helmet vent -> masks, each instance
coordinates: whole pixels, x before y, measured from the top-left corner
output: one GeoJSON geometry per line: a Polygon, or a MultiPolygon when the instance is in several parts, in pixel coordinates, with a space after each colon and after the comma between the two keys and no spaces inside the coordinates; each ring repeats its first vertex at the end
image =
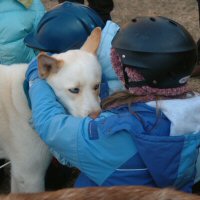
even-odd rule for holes
{"type": "Polygon", "coordinates": [[[154,22],[156,21],[156,19],[152,17],[149,18],[149,19],[154,22]]]}
{"type": "Polygon", "coordinates": [[[173,21],[169,20],[169,24],[170,23],[175,26],[177,26],[177,24],[173,21]]]}
{"type": "Polygon", "coordinates": [[[135,22],[133,23],[137,22],[137,20],[135,17],[133,20],[132,18],[132,22],[135,22]]]}

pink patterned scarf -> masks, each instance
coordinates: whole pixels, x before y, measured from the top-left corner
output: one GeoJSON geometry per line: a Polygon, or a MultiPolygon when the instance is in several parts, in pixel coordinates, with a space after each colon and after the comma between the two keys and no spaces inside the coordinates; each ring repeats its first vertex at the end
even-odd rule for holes
{"type": "MultiPolygon", "coordinates": [[[[133,87],[129,88],[129,92],[137,96],[141,96],[141,100],[142,99],[145,101],[149,101],[154,100],[159,96],[174,98],[178,96],[183,95],[190,91],[188,87],[185,84],[184,86],[173,88],[168,88],[164,89],[149,87],[151,86],[133,87]]],[[[111,51],[111,59],[113,67],[117,75],[124,85],[125,85],[124,75],[123,72],[123,68],[121,60],[119,56],[115,50],[113,48],[111,51]]],[[[144,80],[144,78],[137,70],[133,69],[127,67],[125,70],[126,70],[129,80],[135,82],[144,80]]]]}

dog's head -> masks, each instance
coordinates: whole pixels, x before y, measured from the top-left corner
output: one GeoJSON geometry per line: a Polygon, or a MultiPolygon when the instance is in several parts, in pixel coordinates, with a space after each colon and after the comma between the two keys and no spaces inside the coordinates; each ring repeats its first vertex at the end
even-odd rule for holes
{"type": "Polygon", "coordinates": [[[101,74],[101,67],[97,59],[96,54],[100,41],[101,35],[101,28],[95,28],[84,44],[81,49],[77,50],[70,50],[66,52],[49,56],[44,53],[40,53],[38,57],[38,61],[39,73],[42,79],[46,79],[48,83],[52,88],[59,99],[72,115],[77,116],[83,117],[92,114],[100,112],[100,101],[99,94],[100,90],[101,74]]]}

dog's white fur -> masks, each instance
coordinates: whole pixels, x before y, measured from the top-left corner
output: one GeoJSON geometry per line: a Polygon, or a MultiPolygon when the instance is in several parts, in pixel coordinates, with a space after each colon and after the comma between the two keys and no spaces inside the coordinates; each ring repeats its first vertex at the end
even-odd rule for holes
{"type": "MultiPolygon", "coordinates": [[[[11,192],[39,192],[44,190],[44,175],[51,159],[51,156],[48,150],[48,148],[34,131],[29,124],[29,120],[31,116],[31,112],[29,109],[23,89],[23,82],[25,78],[25,73],[27,69],[27,64],[15,64],[11,66],[0,65],[0,151],[0,158],[8,158],[11,162],[11,192]]],[[[100,84],[101,76],[101,68],[95,55],[97,49],[100,41],[101,31],[98,27],[92,33],[80,50],[73,50],[60,54],[56,54],[51,57],[43,53],[38,56],[39,70],[41,77],[46,79],[55,92],[61,102],[67,107],[71,114],[78,116],[86,116],[100,111],[99,100],[99,90],[98,85],[100,84]]]]}

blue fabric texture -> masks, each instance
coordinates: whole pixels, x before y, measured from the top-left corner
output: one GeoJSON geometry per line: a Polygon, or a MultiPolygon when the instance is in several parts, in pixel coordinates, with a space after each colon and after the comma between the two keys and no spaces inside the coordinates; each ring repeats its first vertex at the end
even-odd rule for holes
{"type": "Polygon", "coordinates": [[[4,19],[0,21],[0,31],[1,35],[0,42],[0,64],[5,64],[9,65],[15,63],[28,63],[36,56],[37,52],[30,48],[25,45],[23,40],[26,35],[33,31],[35,31],[38,23],[45,11],[45,8],[40,0],[33,0],[33,2],[29,8],[24,7],[19,1],[15,0],[0,0],[0,19],[4,19]]]}
{"type": "Polygon", "coordinates": [[[25,76],[27,81],[30,82],[28,81],[33,81],[38,78],[39,78],[38,69],[38,62],[37,58],[34,58],[29,64],[29,66],[26,72],[25,76]]]}
{"type": "Polygon", "coordinates": [[[77,182],[77,186],[84,186],[84,178],[86,186],[105,185],[103,186],[122,185],[145,185],[159,187],[166,187],[171,186],[184,191],[191,192],[191,187],[195,180],[196,167],[200,138],[200,134],[193,135],[192,133],[184,136],[169,136],[170,122],[162,113],[157,117],[155,108],[150,107],[143,103],[135,104],[129,108],[125,106],[120,107],[103,112],[98,118],[94,120],[90,118],[79,118],[68,115],[62,105],[57,101],[54,93],[45,81],[38,79],[34,83],[30,90],[30,96],[32,104],[33,120],[36,130],[40,136],[50,148],[52,152],[60,162],[66,165],[78,167],[84,174],[77,182]]]}
{"type": "Polygon", "coordinates": [[[97,187],[98,186],[95,182],[88,178],[85,174],[81,172],[79,176],[74,185],[75,188],[86,187],[92,187],[90,186],[97,187]]]}
{"type": "Polygon", "coordinates": [[[107,79],[105,75],[103,74],[102,73],[102,78],[100,88],[100,95],[99,95],[101,99],[102,100],[108,97],[109,95],[109,87],[107,79]]]}
{"type": "MultiPolygon", "coordinates": [[[[162,117],[159,121],[159,125],[162,124],[162,129],[158,128],[152,129],[152,131],[141,130],[142,124],[140,126],[130,121],[130,116],[125,120],[126,116],[123,113],[123,108],[116,110],[123,119],[121,120],[119,116],[115,119],[116,116],[104,119],[103,126],[98,129],[103,133],[109,135],[116,134],[120,134],[120,130],[126,129],[133,137],[138,153],[136,154],[124,164],[113,172],[101,185],[103,186],[122,185],[144,185],[160,187],[173,187],[186,192],[191,192],[192,186],[195,182],[196,164],[199,150],[200,134],[187,134],[189,135],[171,137],[166,135],[167,126],[164,128],[166,124],[162,122],[162,117]],[[115,125],[111,123],[115,120],[115,125]],[[130,126],[136,125],[136,128],[130,126]],[[101,129],[104,127],[104,130],[101,129]]],[[[149,122],[150,117],[146,122],[144,114],[143,122],[150,128],[153,125],[149,122]]],[[[140,106],[133,111],[141,112],[147,112],[143,109],[144,105],[140,106]]],[[[77,180],[76,186],[80,186],[84,181],[83,176],[80,177],[82,178],[77,180]]],[[[86,174],[84,179],[87,180],[86,174]]],[[[95,135],[96,133],[96,127],[95,129],[95,135]]]]}

